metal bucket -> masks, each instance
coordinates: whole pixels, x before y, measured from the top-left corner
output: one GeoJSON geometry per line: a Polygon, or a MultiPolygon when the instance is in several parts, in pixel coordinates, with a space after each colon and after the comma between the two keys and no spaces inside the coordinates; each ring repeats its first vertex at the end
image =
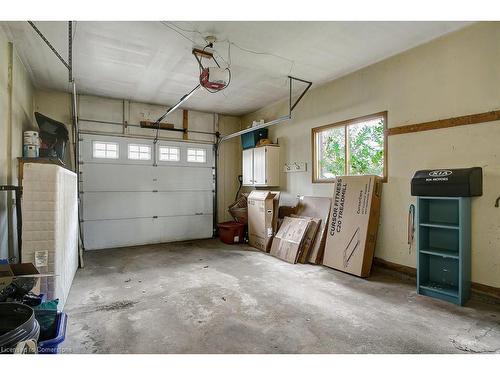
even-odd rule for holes
{"type": "Polygon", "coordinates": [[[26,305],[18,303],[0,303],[0,353],[13,353],[14,349],[19,342],[31,339],[38,340],[40,331],[40,327],[35,317],[33,309],[26,305]]]}
{"type": "Polygon", "coordinates": [[[40,146],[38,145],[24,145],[23,150],[23,156],[27,158],[35,158],[39,157],[39,150],[40,146]]]}

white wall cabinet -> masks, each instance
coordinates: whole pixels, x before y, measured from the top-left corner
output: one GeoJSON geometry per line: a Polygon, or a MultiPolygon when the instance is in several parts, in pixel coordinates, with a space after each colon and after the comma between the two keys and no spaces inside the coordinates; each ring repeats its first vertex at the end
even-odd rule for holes
{"type": "Polygon", "coordinates": [[[243,185],[246,186],[252,186],[253,184],[254,177],[253,176],[253,149],[247,149],[243,151],[242,163],[243,185]]]}
{"type": "Polygon", "coordinates": [[[269,186],[279,186],[279,175],[280,171],[279,164],[279,146],[264,146],[245,150],[244,149],[242,161],[243,185],[248,186],[264,187],[269,186]]]}

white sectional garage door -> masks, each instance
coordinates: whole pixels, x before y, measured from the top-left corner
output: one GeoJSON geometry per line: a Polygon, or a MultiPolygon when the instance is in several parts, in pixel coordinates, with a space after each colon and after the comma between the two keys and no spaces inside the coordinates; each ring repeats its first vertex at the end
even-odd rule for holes
{"type": "Polygon", "coordinates": [[[213,237],[213,154],[211,145],[180,142],[169,142],[159,141],[156,145],[150,140],[108,136],[81,135],[81,178],[83,231],[85,248],[90,250],[126,246],[206,238],[213,237]]]}

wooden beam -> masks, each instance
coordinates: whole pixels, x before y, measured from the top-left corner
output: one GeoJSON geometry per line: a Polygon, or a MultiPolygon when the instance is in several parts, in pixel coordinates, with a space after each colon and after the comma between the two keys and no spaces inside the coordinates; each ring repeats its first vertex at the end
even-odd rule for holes
{"type": "MultiPolygon", "coordinates": [[[[142,128],[146,128],[155,129],[159,126],[154,122],[150,121],[140,121],[140,127],[142,128]]],[[[160,123],[160,127],[158,128],[165,130],[174,129],[174,124],[168,123],[160,123]]]]}
{"type": "Polygon", "coordinates": [[[439,129],[460,126],[477,124],[500,120],[500,110],[496,110],[494,111],[481,113],[450,118],[415,124],[396,127],[387,129],[387,135],[390,136],[410,133],[426,131],[439,129]]]}
{"type": "Polygon", "coordinates": [[[183,136],[183,140],[188,140],[188,110],[183,110],[183,127],[184,131],[183,136]]]}
{"type": "Polygon", "coordinates": [[[204,51],[200,49],[196,48],[195,47],[192,51],[192,53],[200,58],[205,58],[212,59],[214,54],[208,51],[204,51]]]}

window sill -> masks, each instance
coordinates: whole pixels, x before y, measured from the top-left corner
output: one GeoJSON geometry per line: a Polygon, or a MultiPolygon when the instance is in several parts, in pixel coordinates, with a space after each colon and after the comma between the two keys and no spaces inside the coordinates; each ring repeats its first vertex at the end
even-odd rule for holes
{"type": "MultiPolygon", "coordinates": [[[[314,180],[314,178],[312,182],[314,184],[321,183],[319,184],[328,183],[335,183],[336,181],[336,179],[332,179],[324,180],[318,179],[314,180]]],[[[382,183],[387,183],[388,181],[388,177],[386,176],[381,178],[382,183]]],[[[364,176],[366,175],[361,175],[364,176]]]]}

